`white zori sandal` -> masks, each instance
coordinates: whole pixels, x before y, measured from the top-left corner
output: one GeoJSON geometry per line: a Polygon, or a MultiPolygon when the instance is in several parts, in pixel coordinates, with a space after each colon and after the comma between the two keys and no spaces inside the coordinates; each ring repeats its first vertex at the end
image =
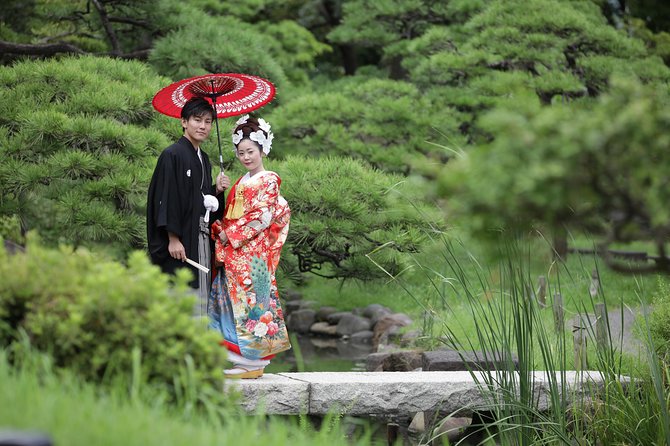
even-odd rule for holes
{"type": "Polygon", "coordinates": [[[224,375],[226,378],[237,379],[251,379],[260,378],[263,374],[264,368],[271,362],[268,360],[256,360],[245,358],[242,356],[233,352],[228,351],[228,360],[233,363],[233,367],[229,369],[224,369],[224,375]]]}

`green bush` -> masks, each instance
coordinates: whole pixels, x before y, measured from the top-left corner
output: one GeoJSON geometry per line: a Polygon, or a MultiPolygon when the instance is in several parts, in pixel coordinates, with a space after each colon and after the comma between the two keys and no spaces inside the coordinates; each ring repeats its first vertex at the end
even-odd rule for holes
{"type": "Polygon", "coordinates": [[[211,384],[220,383],[223,354],[216,334],[197,324],[191,317],[195,300],[189,294],[186,275],[178,275],[172,288],[168,282],[168,277],[159,273],[142,252],[135,252],[129,257],[127,266],[95,256],[89,252],[62,247],[58,250],[43,248],[35,237],[29,236],[25,253],[9,255],[0,247],[0,346],[20,346],[20,332],[25,333],[32,347],[51,354],[56,366],[69,368],[85,379],[94,382],[108,382],[129,375],[134,366],[133,351],[141,351],[142,381],[178,393],[187,383],[177,378],[190,366],[188,383],[211,384]]]}

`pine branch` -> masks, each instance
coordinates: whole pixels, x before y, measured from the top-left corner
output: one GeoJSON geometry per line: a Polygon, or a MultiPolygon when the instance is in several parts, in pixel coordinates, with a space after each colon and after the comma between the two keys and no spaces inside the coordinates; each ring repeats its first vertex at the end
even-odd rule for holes
{"type": "Polygon", "coordinates": [[[110,22],[106,11],[101,3],[97,0],[91,0],[99,14],[101,21],[109,40],[112,47],[112,54],[119,56],[121,55],[121,51],[119,42],[115,32],[110,22]]]}
{"type": "Polygon", "coordinates": [[[62,53],[84,54],[85,52],[81,49],[73,45],[66,43],[40,44],[26,44],[4,41],[0,41],[0,54],[16,54],[23,55],[46,56],[51,56],[62,53]]]}

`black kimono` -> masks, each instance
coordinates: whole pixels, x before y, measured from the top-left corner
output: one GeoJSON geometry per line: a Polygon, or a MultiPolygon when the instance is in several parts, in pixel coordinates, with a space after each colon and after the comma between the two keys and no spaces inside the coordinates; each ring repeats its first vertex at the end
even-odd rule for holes
{"type": "MultiPolygon", "coordinates": [[[[194,288],[198,288],[197,270],[186,263],[171,257],[168,251],[168,232],[176,233],[184,246],[187,257],[197,262],[199,257],[198,252],[199,219],[206,211],[203,202],[203,194],[212,194],[215,186],[212,185],[211,166],[208,156],[201,150],[202,164],[194,147],[186,137],[181,137],[177,142],[164,150],[158,159],[148,191],[147,210],[147,236],[149,252],[153,263],[159,265],[164,273],[173,274],[178,267],[189,267],[194,273],[195,279],[191,284],[194,288]]],[[[210,222],[215,220],[210,215],[210,222]]]]}

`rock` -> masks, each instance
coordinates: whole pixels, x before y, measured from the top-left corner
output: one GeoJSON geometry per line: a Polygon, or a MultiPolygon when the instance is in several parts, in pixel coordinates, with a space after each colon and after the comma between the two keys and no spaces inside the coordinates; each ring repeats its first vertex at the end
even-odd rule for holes
{"type": "Polygon", "coordinates": [[[371,372],[378,372],[383,371],[383,362],[386,357],[390,354],[390,352],[386,353],[382,353],[376,352],[377,353],[372,353],[367,356],[365,370],[371,372]]]}
{"type": "Polygon", "coordinates": [[[372,348],[370,344],[358,343],[351,342],[342,340],[341,338],[337,338],[337,352],[338,358],[344,359],[357,360],[364,360],[371,352],[372,348]]]}
{"type": "Polygon", "coordinates": [[[336,350],[338,347],[337,342],[339,338],[331,337],[327,338],[323,337],[316,337],[310,336],[309,339],[312,346],[319,349],[329,349],[336,350]]]}
{"type": "Polygon", "coordinates": [[[285,311],[286,315],[288,315],[293,312],[299,310],[302,302],[301,300],[286,300],[283,306],[283,307],[285,311]]]}
{"type": "MultiPolygon", "coordinates": [[[[435,351],[428,351],[423,353],[423,370],[428,371],[457,371],[478,370],[495,370],[499,368],[506,368],[504,361],[506,357],[498,353],[487,357],[483,352],[477,351],[471,351],[459,352],[452,350],[437,350],[435,351]]],[[[515,353],[510,354],[515,370],[518,366],[518,359],[515,353]]]]}
{"type": "Polygon", "coordinates": [[[337,334],[341,336],[350,335],[354,333],[371,329],[371,323],[369,319],[359,316],[352,314],[348,314],[342,316],[337,324],[337,334]]]}
{"type": "Polygon", "coordinates": [[[319,306],[318,302],[310,300],[301,300],[299,309],[315,309],[319,306]]]}
{"type": "Polygon", "coordinates": [[[413,371],[422,368],[423,360],[422,352],[417,350],[401,350],[397,351],[372,353],[366,359],[366,371],[400,371],[404,372],[413,371]]]}
{"type": "Polygon", "coordinates": [[[303,296],[302,293],[296,290],[292,289],[287,289],[282,291],[281,295],[285,301],[300,300],[302,300],[303,296]]]}
{"type": "Polygon", "coordinates": [[[409,346],[414,345],[420,336],[421,334],[419,330],[413,330],[409,331],[405,332],[407,333],[403,333],[400,339],[400,344],[403,346],[409,346]]]}
{"type": "Polygon", "coordinates": [[[321,306],[317,311],[316,316],[316,320],[317,322],[321,322],[328,321],[328,317],[338,311],[335,307],[329,306],[321,306]]]}
{"type": "Polygon", "coordinates": [[[339,323],[340,319],[346,315],[350,315],[353,313],[345,311],[340,311],[342,312],[337,312],[330,315],[329,315],[327,319],[328,323],[329,323],[333,325],[337,325],[339,323]]]}
{"type": "Polygon", "coordinates": [[[288,316],[286,321],[287,329],[291,331],[304,334],[309,332],[311,326],[314,324],[316,312],[315,310],[307,309],[301,309],[293,312],[288,316]]]}
{"type": "Polygon", "coordinates": [[[387,308],[380,308],[382,309],[375,310],[370,317],[371,321],[373,325],[375,324],[381,319],[386,316],[394,314],[393,313],[393,312],[387,308]]]}
{"type": "Polygon", "coordinates": [[[448,440],[448,444],[452,444],[462,438],[465,431],[472,423],[472,419],[465,417],[447,417],[439,423],[438,427],[433,432],[433,438],[438,438],[444,442],[444,436],[448,440]]]}
{"type": "Polygon", "coordinates": [[[387,308],[380,304],[371,304],[367,306],[361,311],[363,316],[371,319],[374,313],[380,310],[388,310],[387,308]]]}
{"type": "Polygon", "coordinates": [[[374,326],[373,347],[379,350],[379,345],[389,344],[389,334],[397,333],[398,328],[411,324],[412,322],[410,317],[402,313],[394,313],[396,314],[387,315],[380,318],[374,326]]]}
{"type": "Polygon", "coordinates": [[[359,343],[371,344],[373,336],[373,332],[370,330],[364,330],[366,331],[361,331],[354,333],[350,336],[350,342],[359,343]]]}
{"type": "Polygon", "coordinates": [[[408,428],[408,431],[413,434],[423,434],[425,431],[425,419],[424,412],[417,412],[413,418],[408,428]]]}
{"type": "MultiPolygon", "coordinates": [[[[337,325],[332,325],[327,322],[316,322],[311,326],[309,331],[314,334],[320,335],[331,336],[337,336],[337,325]]],[[[317,320],[318,318],[318,312],[317,314],[317,320]]]]}

